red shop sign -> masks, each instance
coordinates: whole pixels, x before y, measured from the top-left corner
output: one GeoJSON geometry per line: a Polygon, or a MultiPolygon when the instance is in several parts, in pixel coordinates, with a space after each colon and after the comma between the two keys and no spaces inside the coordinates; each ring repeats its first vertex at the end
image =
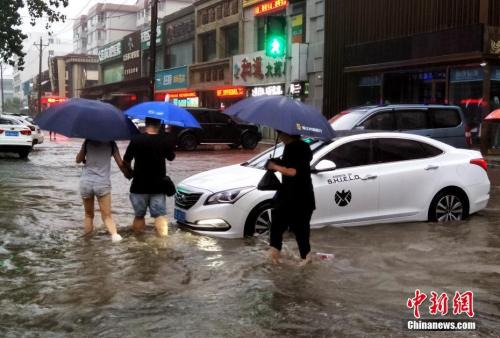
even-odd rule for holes
{"type": "Polygon", "coordinates": [[[287,7],[289,1],[285,0],[270,0],[257,5],[255,8],[255,16],[257,16],[279,11],[287,7]]]}

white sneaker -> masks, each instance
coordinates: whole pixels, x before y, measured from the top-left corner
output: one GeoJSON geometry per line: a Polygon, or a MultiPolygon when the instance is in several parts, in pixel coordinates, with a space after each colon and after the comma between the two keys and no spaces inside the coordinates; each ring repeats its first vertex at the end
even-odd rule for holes
{"type": "Polygon", "coordinates": [[[117,233],[117,234],[112,235],[111,238],[112,242],[119,242],[123,239],[122,236],[117,233]]]}

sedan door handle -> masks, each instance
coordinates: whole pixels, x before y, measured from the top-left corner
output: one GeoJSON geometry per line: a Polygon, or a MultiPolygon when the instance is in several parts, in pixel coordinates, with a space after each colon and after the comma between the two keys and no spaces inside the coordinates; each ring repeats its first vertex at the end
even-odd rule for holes
{"type": "Polygon", "coordinates": [[[430,165],[426,167],[425,170],[428,171],[432,170],[436,170],[440,167],[436,165],[430,165]]]}
{"type": "Polygon", "coordinates": [[[371,175],[369,174],[365,176],[360,179],[367,181],[365,180],[373,180],[377,178],[377,175],[371,175]]]}

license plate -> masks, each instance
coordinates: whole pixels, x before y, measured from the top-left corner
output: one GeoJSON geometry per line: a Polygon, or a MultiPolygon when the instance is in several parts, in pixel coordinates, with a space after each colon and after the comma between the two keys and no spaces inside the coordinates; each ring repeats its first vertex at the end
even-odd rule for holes
{"type": "Polygon", "coordinates": [[[7,136],[19,136],[19,132],[17,131],[6,131],[5,134],[7,136]]]}
{"type": "Polygon", "coordinates": [[[174,217],[177,221],[181,222],[185,222],[186,220],[186,216],[185,212],[178,209],[174,209],[174,217]]]}

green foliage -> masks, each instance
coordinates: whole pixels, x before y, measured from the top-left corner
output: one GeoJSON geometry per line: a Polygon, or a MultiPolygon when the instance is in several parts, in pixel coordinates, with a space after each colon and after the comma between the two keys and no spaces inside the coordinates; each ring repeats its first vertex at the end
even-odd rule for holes
{"type": "Polygon", "coordinates": [[[51,24],[55,22],[63,21],[67,18],[58,10],[68,5],[69,0],[0,0],[0,12],[2,17],[0,21],[0,61],[14,66],[18,66],[21,70],[24,64],[23,41],[28,36],[23,33],[20,27],[23,21],[19,11],[22,8],[28,8],[30,24],[34,26],[37,20],[43,17],[47,19],[46,30],[50,28],[51,24]],[[12,57],[18,56],[17,65],[12,57]]]}

